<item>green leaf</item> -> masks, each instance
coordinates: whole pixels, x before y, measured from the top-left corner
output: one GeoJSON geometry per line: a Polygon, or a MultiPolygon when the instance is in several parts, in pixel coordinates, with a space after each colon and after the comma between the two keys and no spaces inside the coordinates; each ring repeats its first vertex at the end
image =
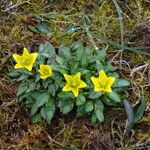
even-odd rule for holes
{"type": "Polygon", "coordinates": [[[125,99],[123,102],[124,102],[125,109],[127,116],[128,121],[127,124],[127,128],[130,130],[134,123],[134,115],[133,108],[129,101],[125,99]]]}
{"type": "Polygon", "coordinates": [[[94,108],[93,103],[92,101],[88,101],[86,104],[85,111],[87,112],[91,112],[93,109],[94,108]]]}
{"type": "Polygon", "coordinates": [[[89,96],[90,99],[96,99],[102,96],[102,94],[103,93],[99,92],[92,91],[89,96]]]}
{"type": "Polygon", "coordinates": [[[116,78],[115,82],[118,80],[119,76],[120,75],[116,72],[112,72],[114,73],[110,72],[109,71],[108,76],[112,76],[116,78]]]}
{"type": "Polygon", "coordinates": [[[87,47],[83,48],[85,49],[85,52],[87,56],[91,56],[92,55],[93,57],[93,51],[95,51],[95,48],[94,50],[91,48],[87,47]]]}
{"type": "Polygon", "coordinates": [[[19,85],[16,95],[17,95],[17,97],[25,92],[28,88],[28,84],[27,83],[23,83],[19,85]]]}
{"type": "Polygon", "coordinates": [[[135,124],[142,118],[146,108],[146,102],[142,96],[140,107],[139,105],[139,108],[138,109],[134,114],[132,106],[129,102],[130,101],[124,100],[124,102],[125,108],[128,119],[128,123],[127,126],[128,130],[132,130],[131,129],[133,126],[135,124]]]}
{"type": "Polygon", "coordinates": [[[37,24],[36,28],[41,32],[48,34],[51,32],[50,28],[43,22],[41,22],[37,24]]]}
{"type": "Polygon", "coordinates": [[[96,60],[96,67],[97,71],[104,70],[104,65],[98,60],[96,60]]]}
{"type": "MultiPolygon", "coordinates": [[[[39,93],[35,92],[37,93],[32,94],[32,95],[36,100],[36,105],[37,107],[41,107],[43,105],[47,102],[48,102],[48,101],[50,97],[50,96],[47,92],[39,93]]],[[[39,90],[39,92],[40,92],[40,91],[39,90]]]]}
{"type": "Polygon", "coordinates": [[[84,104],[77,107],[77,117],[80,117],[86,114],[85,109],[85,102],[84,104]]]}
{"type": "Polygon", "coordinates": [[[125,0],[125,3],[128,4],[129,2],[129,0],[125,0]]]}
{"type": "Polygon", "coordinates": [[[30,94],[31,93],[25,93],[18,96],[18,102],[20,102],[24,100],[25,99],[27,99],[31,97],[30,94]]]}
{"type": "Polygon", "coordinates": [[[105,71],[107,72],[111,71],[115,71],[116,70],[116,66],[115,68],[111,63],[112,62],[107,61],[107,63],[105,67],[105,71]]]}
{"type": "Polygon", "coordinates": [[[42,56],[49,58],[53,57],[54,55],[55,57],[56,51],[55,53],[55,49],[49,42],[45,42],[44,46],[42,43],[39,48],[39,52],[41,55],[42,56]]]}
{"type": "Polygon", "coordinates": [[[95,108],[95,111],[94,111],[98,120],[100,123],[104,121],[104,116],[103,112],[104,108],[103,103],[99,100],[94,104],[95,108]]]}
{"type": "Polygon", "coordinates": [[[99,61],[105,59],[106,57],[106,49],[104,49],[97,51],[98,55],[97,53],[97,58],[99,61]]]}
{"type": "Polygon", "coordinates": [[[65,60],[61,57],[57,57],[56,60],[58,64],[64,64],[65,60]]]}
{"type": "Polygon", "coordinates": [[[60,100],[58,104],[58,106],[60,109],[60,110],[63,114],[67,114],[68,113],[73,109],[74,103],[74,102],[68,99],[66,100],[60,100]]]}
{"type": "Polygon", "coordinates": [[[16,77],[20,76],[20,73],[16,70],[12,70],[14,71],[10,71],[7,75],[10,77],[16,78],[16,77]]]}
{"type": "Polygon", "coordinates": [[[77,98],[76,103],[77,106],[79,106],[85,103],[86,99],[83,95],[79,95],[77,98]]]}
{"type": "Polygon", "coordinates": [[[37,114],[33,116],[33,123],[37,123],[41,122],[41,115],[39,114],[37,114]]]}
{"type": "Polygon", "coordinates": [[[146,102],[144,98],[141,99],[141,104],[136,112],[135,111],[134,118],[134,123],[136,123],[142,118],[146,108],[146,102]]]}
{"type": "Polygon", "coordinates": [[[111,99],[116,102],[121,102],[121,98],[116,92],[112,91],[112,92],[107,94],[107,96],[111,99]]]}
{"type": "Polygon", "coordinates": [[[34,82],[29,85],[27,90],[26,91],[26,92],[30,92],[35,90],[36,86],[36,83],[34,82]]]}
{"type": "Polygon", "coordinates": [[[39,90],[41,87],[41,85],[38,81],[36,84],[35,90],[39,90]]]}
{"type": "Polygon", "coordinates": [[[124,79],[118,79],[116,83],[115,83],[113,87],[118,87],[116,88],[121,87],[125,87],[130,85],[130,82],[128,80],[124,79]]]}
{"type": "Polygon", "coordinates": [[[92,115],[91,119],[92,123],[96,123],[97,119],[97,117],[95,113],[95,111],[92,115]]]}
{"type": "Polygon", "coordinates": [[[46,79],[47,80],[42,80],[42,83],[45,90],[49,85],[50,83],[50,81],[46,79]]]}
{"type": "Polygon", "coordinates": [[[22,73],[30,76],[34,74],[32,72],[25,69],[19,69],[21,70],[17,70],[22,73]]]}
{"type": "Polygon", "coordinates": [[[63,109],[61,109],[62,113],[65,114],[69,113],[73,108],[73,102],[72,104],[68,104],[63,107],[63,109]]]}
{"type": "Polygon", "coordinates": [[[58,51],[60,55],[67,59],[69,59],[71,56],[70,48],[63,44],[61,45],[60,46],[58,51]]]}
{"type": "Polygon", "coordinates": [[[92,63],[96,62],[97,58],[95,56],[94,57],[92,53],[89,57],[88,55],[88,62],[91,63],[92,63]]]}
{"type": "Polygon", "coordinates": [[[29,30],[35,33],[39,33],[39,31],[34,27],[30,25],[27,26],[29,30]]]}
{"type": "Polygon", "coordinates": [[[33,105],[31,109],[31,115],[33,115],[37,112],[38,108],[36,105],[33,105]]]}
{"type": "Polygon", "coordinates": [[[76,54],[78,61],[81,60],[82,60],[82,58],[85,53],[84,48],[82,44],[79,44],[77,47],[76,54]]]}
{"type": "Polygon", "coordinates": [[[39,107],[43,106],[47,101],[48,103],[48,101],[50,97],[50,96],[47,92],[43,92],[37,91],[39,92],[34,92],[30,95],[36,99],[36,101],[31,110],[31,115],[32,115],[37,111],[39,107]]]}
{"type": "Polygon", "coordinates": [[[107,105],[112,106],[116,105],[117,102],[113,100],[106,96],[105,96],[103,100],[103,102],[107,105]]]}
{"type": "Polygon", "coordinates": [[[97,118],[100,123],[104,121],[104,117],[103,110],[97,109],[95,110],[96,116],[97,118]]]}
{"type": "Polygon", "coordinates": [[[71,93],[73,92],[62,92],[58,94],[58,98],[61,99],[74,99],[75,98],[73,94],[71,93]]]}
{"type": "Polygon", "coordinates": [[[79,69],[79,71],[80,71],[82,75],[86,75],[90,73],[90,70],[83,69],[79,69]]]}
{"type": "Polygon", "coordinates": [[[68,34],[72,34],[81,28],[81,27],[76,25],[72,25],[72,26],[67,27],[64,32],[64,35],[68,34]]]}
{"type": "Polygon", "coordinates": [[[46,119],[49,124],[50,124],[52,118],[55,112],[55,104],[53,99],[52,98],[50,99],[49,100],[46,105],[45,109],[46,115],[46,119]]]}
{"type": "Polygon", "coordinates": [[[22,74],[17,80],[17,81],[21,81],[26,79],[30,76],[26,74],[22,74]]]}
{"type": "Polygon", "coordinates": [[[48,111],[47,109],[46,115],[46,119],[49,124],[50,124],[51,121],[53,117],[54,113],[53,111],[49,109],[48,111]]]}
{"type": "Polygon", "coordinates": [[[59,71],[60,67],[59,69],[59,65],[55,64],[53,64],[51,65],[54,71],[59,71]]]}
{"type": "Polygon", "coordinates": [[[87,56],[84,54],[82,57],[81,62],[82,66],[87,66],[88,62],[87,60],[87,56]]]}
{"type": "Polygon", "coordinates": [[[54,84],[50,84],[48,87],[48,90],[52,96],[55,96],[56,92],[56,89],[54,84]]]}
{"type": "Polygon", "coordinates": [[[42,118],[46,120],[47,115],[46,117],[45,105],[43,108],[42,106],[40,113],[42,117],[42,118]]]}
{"type": "Polygon", "coordinates": [[[31,107],[33,106],[35,102],[31,96],[30,95],[29,93],[27,96],[25,93],[23,96],[26,95],[25,98],[25,101],[24,99],[23,103],[25,106],[25,107],[29,108],[33,108],[31,107]]]}
{"type": "Polygon", "coordinates": [[[75,147],[71,147],[65,146],[63,150],[79,150],[79,149],[75,147]]]}
{"type": "Polygon", "coordinates": [[[72,62],[71,61],[72,64],[70,69],[70,73],[73,74],[77,73],[78,67],[79,69],[79,64],[77,63],[74,64],[74,66],[72,62]]]}

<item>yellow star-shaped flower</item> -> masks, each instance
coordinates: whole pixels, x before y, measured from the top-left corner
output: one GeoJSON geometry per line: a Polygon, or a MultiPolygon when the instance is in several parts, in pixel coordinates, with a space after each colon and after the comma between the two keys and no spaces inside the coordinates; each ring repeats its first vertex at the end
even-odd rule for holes
{"type": "Polygon", "coordinates": [[[102,92],[103,93],[108,92],[108,93],[112,92],[112,91],[111,87],[115,80],[115,77],[109,76],[111,77],[107,77],[107,76],[103,70],[99,71],[99,77],[98,78],[94,77],[91,77],[91,79],[94,85],[94,88],[95,92],[102,92]]]}
{"type": "Polygon", "coordinates": [[[16,69],[24,68],[30,71],[31,71],[33,67],[33,63],[34,64],[36,59],[38,55],[38,53],[29,53],[27,49],[25,48],[24,47],[22,56],[17,54],[13,54],[13,57],[17,63],[14,67],[16,69]]]}
{"type": "Polygon", "coordinates": [[[38,70],[40,74],[40,78],[43,79],[45,79],[51,76],[52,74],[52,70],[51,66],[42,64],[40,65],[40,69],[38,70]]]}
{"type": "Polygon", "coordinates": [[[65,91],[72,91],[75,96],[76,97],[77,97],[79,93],[79,89],[82,88],[83,88],[87,86],[85,82],[81,80],[81,73],[77,73],[77,74],[72,76],[67,74],[64,74],[65,80],[66,78],[67,83],[62,90],[65,91]]]}

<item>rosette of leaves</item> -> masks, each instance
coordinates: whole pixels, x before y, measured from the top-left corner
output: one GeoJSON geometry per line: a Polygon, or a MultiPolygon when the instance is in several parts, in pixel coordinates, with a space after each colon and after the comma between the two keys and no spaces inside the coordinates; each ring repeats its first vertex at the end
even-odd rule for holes
{"type": "Polygon", "coordinates": [[[58,89],[61,82],[61,77],[58,73],[58,75],[54,75],[52,72],[52,76],[44,80],[40,78],[40,75],[38,71],[39,69],[40,64],[47,64],[52,65],[50,64],[54,63],[56,57],[56,53],[54,48],[50,43],[46,42],[45,44],[41,44],[39,47],[38,53],[38,57],[31,72],[26,70],[27,69],[19,69],[12,71],[8,74],[11,77],[16,78],[16,80],[20,82],[16,95],[17,95],[18,102],[19,102],[31,111],[31,116],[33,116],[33,120],[35,123],[40,122],[42,118],[46,120],[49,124],[55,112],[56,106],[56,102],[55,100],[57,96],[56,95],[58,89]]]}
{"type": "Polygon", "coordinates": [[[58,49],[57,53],[54,48],[50,43],[46,42],[45,44],[40,44],[38,52],[38,57],[31,72],[24,69],[18,69],[13,71],[9,73],[9,76],[16,78],[16,80],[21,82],[18,88],[17,93],[18,101],[31,110],[31,114],[33,117],[34,122],[39,122],[43,117],[49,124],[54,115],[56,107],[57,109],[58,107],[63,114],[67,114],[73,110],[75,110],[78,117],[86,115],[90,115],[93,123],[97,122],[104,122],[104,109],[105,105],[110,105],[108,106],[116,105],[122,101],[125,97],[122,92],[129,85],[129,81],[125,79],[120,79],[118,74],[115,72],[116,68],[106,59],[106,49],[101,49],[96,51],[92,48],[84,47],[82,43],[78,42],[70,46],[62,44],[58,49]],[[91,79],[92,76],[98,76],[98,72],[103,69],[108,76],[112,76],[116,78],[115,82],[112,87],[112,93],[107,93],[95,92],[91,79]],[[79,93],[76,97],[72,92],[66,92],[62,91],[62,90],[66,83],[64,76],[64,74],[74,75],[80,72],[82,80],[87,84],[87,87],[80,89],[79,93]],[[53,73],[51,77],[44,80],[40,78],[39,72],[38,71],[40,64],[46,64],[51,66],[53,73]]]}
{"type": "MultiPolygon", "coordinates": [[[[110,105],[108,106],[116,105],[121,102],[126,98],[126,96],[122,91],[130,84],[128,80],[119,78],[119,74],[116,72],[116,67],[114,67],[106,57],[106,49],[101,49],[96,51],[92,48],[86,47],[84,47],[82,43],[78,42],[71,46],[61,45],[58,50],[58,54],[56,58],[56,63],[53,67],[55,68],[55,71],[63,77],[64,74],[76,75],[80,71],[82,80],[87,84],[87,88],[80,89],[79,96],[75,97],[72,92],[63,92],[61,89],[58,95],[58,106],[63,114],[66,114],[73,110],[73,108],[76,108],[77,112],[77,116],[79,116],[90,115],[93,123],[97,122],[97,121],[101,123],[102,122],[104,121],[104,109],[105,105],[110,105]],[[115,82],[112,87],[111,86],[112,91],[111,93],[107,93],[95,92],[94,89],[91,79],[92,76],[98,76],[98,72],[103,69],[107,75],[115,77],[115,82]]],[[[62,89],[65,84],[65,80],[64,79],[62,85],[61,83],[62,89]]]]}

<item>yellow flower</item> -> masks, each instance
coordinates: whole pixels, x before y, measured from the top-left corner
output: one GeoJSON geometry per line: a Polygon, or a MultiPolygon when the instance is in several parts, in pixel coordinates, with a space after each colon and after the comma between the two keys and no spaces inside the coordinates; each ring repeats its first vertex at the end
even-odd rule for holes
{"type": "Polygon", "coordinates": [[[86,87],[87,86],[85,82],[81,80],[81,73],[77,73],[77,74],[72,76],[70,75],[64,74],[65,80],[66,78],[67,83],[62,90],[65,91],[72,91],[75,96],[76,97],[77,97],[79,93],[79,89],[82,88],[86,87]]]}
{"type": "Polygon", "coordinates": [[[112,91],[111,87],[115,80],[115,77],[109,76],[111,77],[107,77],[107,76],[103,70],[99,71],[99,77],[98,78],[94,77],[91,77],[91,79],[94,85],[94,90],[97,92],[102,92],[103,93],[108,92],[108,93],[112,92],[112,91]]]}
{"type": "Polygon", "coordinates": [[[40,69],[38,70],[40,73],[40,77],[41,79],[45,79],[51,76],[52,74],[52,70],[51,66],[47,65],[45,65],[41,64],[40,67],[40,69]]]}
{"type": "Polygon", "coordinates": [[[22,56],[17,54],[13,54],[13,57],[17,63],[14,67],[15,69],[24,68],[30,71],[32,70],[33,66],[34,63],[38,55],[38,53],[29,53],[27,49],[25,48],[24,47],[22,56]]]}

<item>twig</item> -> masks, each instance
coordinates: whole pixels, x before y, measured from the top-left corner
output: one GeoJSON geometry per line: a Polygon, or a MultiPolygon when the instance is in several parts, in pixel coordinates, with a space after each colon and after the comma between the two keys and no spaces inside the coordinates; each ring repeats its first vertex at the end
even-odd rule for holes
{"type": "Polygon", "coordinates": [[[52,139],[50,135],[47,135],[47,136],[50,141],[51,143],[51,141],[62,147],[64,147],[64,145],[63,145],[57,141],[53,139],[52,139]]]}
{"type": "Polygon", "coordinates": [[[40,126],[38,126],[42,128],[44,133],[46,134],[48,138],[51,143],[53,142],[62,147],[64,147],[64,145],[63,145],[59,142],[53,139],[47,132],[48,131],[44,131],[46,130],[42,127],[40,126]]]}
{"type": "Polygon", "coordinates": [[[10,55],[6,56],[6,58],[2,60],[2,62],[0,64],[1,68],[5,63],[7,63],[10,58],[11,58],[12,54],[8,54],[10,55]]]}
{"type": "Polygon", "coordinates": [[[19,7],[20,5],[27,4],[25,3],[31,4],[30,0],[29,0],[22,2],[18,1],[16,4],[9,7],[4,10],[1,11],[5,12],[8,12],[13,9],[19,7]]]}
{"type": "Polygon", "coordinates": [[[147,68],[149,64],[147,64],[149,63],[145,64],[136,68],[133,68],[130,75],[131,76],[136,72],[139,70],[144,69],[142,68],[147,68]]]}

